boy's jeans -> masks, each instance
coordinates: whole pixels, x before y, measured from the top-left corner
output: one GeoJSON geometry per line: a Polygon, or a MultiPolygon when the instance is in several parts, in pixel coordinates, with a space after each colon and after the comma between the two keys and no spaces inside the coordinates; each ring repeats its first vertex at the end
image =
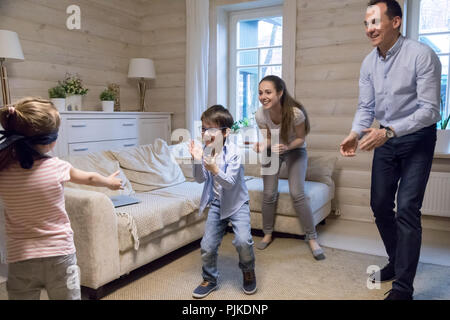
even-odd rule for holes
{"type": "Polygon", "coordinates": [[[219,274],[217,267],[217,262],[218,250],[229,222],[231,222],[235,237],[233,243],[239,255],[239,267],[243,272],[253,270],[255,265],[255,259],[253,249],[253,241],[251,233],[249,202],[244,203],[238,212],[226,219],[220,221],[220,203],[217,199],[211,203],[205,227],[205,232],[201,244],[201,255],[203,264],[202,271],[203,279],[216,284],[219,274]]]}

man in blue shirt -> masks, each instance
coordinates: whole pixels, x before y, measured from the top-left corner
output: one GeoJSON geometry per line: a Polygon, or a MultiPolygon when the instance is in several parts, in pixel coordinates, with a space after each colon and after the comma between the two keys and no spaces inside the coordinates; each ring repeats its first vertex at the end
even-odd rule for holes
{"type": "Polygon", "coordinates": [[[439,110],[441,66],[439,59],[432,49],[421,43],[403,37],[400,32],[402,21],[402,10],[396,0],[371,0],[365,18],[366,34],[375,48],[363,61],[360,72],[358,109],[354,119],[351,132],[340,146],[341,155],[348,157],[354,157],[358,146],[363,151],[374,151],[372,170],[371,197],[371,207],[375,217],[375,221],[389,257],[389,263],[382,269],[371,276],[373,282],[377,281],[382,282],[395,279],[392,285],[392,289],[386,299],[393,300],[410,300],[413,295],[413,284],[419,259],[422,235],[420,210],[431,168],[436,140],[436,123],[441,119],[439,110]],[[380,124],[380,128],[370,128],[375,118],[380,124]],[[394,210],[397,190],[397,214],[394,210]]]}
{"type": "Polygon", "coordinates": [[[239,266],[243,273],[243,291],[247,294],[256,293],[255,260],[253,248],[254,244],[251,233],[249,197],[244,177],[244,168],[241,160],[240,149],[227,138],[234,122],[232,116],[227,109],[220,105],[216,105],[211,107],[202,114],[202,137],[205,143],[204,149],[191,140],[190,152],[194,160],[194,178],[199,183],[205,183],[200,203],[199,214],[202,214],[206,207],[209,206],[208,216],[205,226],[205,231],[201,243],[201,253],[203,265],[202,270],[203,281],[193,292],[193,298],[203,298],[217,288],[218,273],[217,264],[218,249],[230,221],[235,235],[233,243],[239,255],[239,266]]]}

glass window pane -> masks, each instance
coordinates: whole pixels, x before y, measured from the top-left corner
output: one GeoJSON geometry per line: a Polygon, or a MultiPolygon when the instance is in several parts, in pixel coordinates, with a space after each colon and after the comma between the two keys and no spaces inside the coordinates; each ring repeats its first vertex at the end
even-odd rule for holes
{"type": "Polygon", "coordinates": [[[281,64],[282,62],[282,48],[272,48],[270,49],[264,49],[260,50],[260,64],[262,65],[275,64],[281,64]]]}
{"type": "Polygon", "coordinates": [[[282,67],[280,66],[270,66],[266,67],[261,67],[260,69],[261,79],[268,75],[275,75],[281,78],[282,74],[282,67]]]}
{"type": "Polygon", "coordinates": [[[282,16],[266,17],[239,20],[237,24],[237,34],[236,47],[238,51],[234,53],[236,56],[236,70],[237,74],[236,93],[236,112],[235,119],[240,120],[244,118],[253,118],[254,114],[259,107],[258,90],[258,84],[263,75],[274,74],[281,77],[282,51],[282,16]],[[269,48],[271,47],[280,47],[278,48],[269,48]]]}
{"type": "Polygon", "coordinates": [[[264,18],[252,20],[243,20],[238,23],[238,27],[237,48],[240,49],[253,48],[267,46],[281,46],[282,42],[282,17],[271,17],[269,18],[264,18]]]}
{"type": "Polygon", "coordinates": [[[419,41],[424,43],[431,47],[436,53],[440,54],[445,53],[449,53],[450,51],[450,33],[448,34],[438,35],[434,35],[426,36],[422,35],[419,37],[419,41]]]}
{"type": "Polygon", "coordinates": [[[280,46],[282,43],[282,17],[273,17],[271,18],[267,18],[263,19],[259,22],[259,26],[258,43],[260,47],[271,46],[280,46]]]}
{"type": "Polygon", "coordinates": [[[441,32],[450,31],[450,0],[421,0],[420,9],[420,14],[419,33],[441,32]]]}
{"type": "Polygon", "coordinates": [[[242,51],[238,52],[237,65],[240,66],[245,66],[258,65],[258,50],[245,50],[247,51],[242,51]]]}
{"type": "Polygon", "coordinates": [[[237,93],[236,91],[237,98],[237,111],[236,120],[240,120],[247,117],[252,116],[253,110],[259,106],[258,93],[258,87],[259,81],[258,74],[258,70],[257,66],[252,68],[237,68],[237,93]]]}
{"type": "Polygon", "coordinates": [[[237,49],[254,48],[258,47],[258,24],[259,20],[249,20],[243,21],[238,22],[238,28],[237,49]]]}

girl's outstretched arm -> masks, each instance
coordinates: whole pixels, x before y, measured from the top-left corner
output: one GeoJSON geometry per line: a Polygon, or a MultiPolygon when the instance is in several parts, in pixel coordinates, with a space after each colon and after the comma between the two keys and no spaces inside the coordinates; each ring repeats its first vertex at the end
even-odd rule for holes
{"type": "Polygon", "coordinates": [[[123,189],[122,183],[122,179],[116,178],[116,177],[121,171],[117,171],[107,177],[105,177],[95,172],[88,172],[74,168],[72,167],[70,171],[70,182],[78,184],[82,184],[100,187],[106,187],[112,190],[116,190],[123,189]]]}

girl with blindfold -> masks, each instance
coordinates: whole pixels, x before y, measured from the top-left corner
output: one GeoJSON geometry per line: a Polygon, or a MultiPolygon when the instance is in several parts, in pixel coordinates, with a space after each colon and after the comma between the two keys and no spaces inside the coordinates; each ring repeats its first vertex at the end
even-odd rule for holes
{"type": "Polygon", "coordinates": [[[8,270],[7,292],[10,300],[40,299],[40,289],[45,288],[50,299],[64,300],[69,299],[80,299],[80,288],[79,281],[71,281],[79,278],[74,245],[73,233],[65,207],[63,183],[69,181],[74,183],[105,187],[114,190],[122,189],[122,181],[116,177],[119,171],[108,177],[92,172],[87,172],[73,168],[70,163],[47,155],[55,146],[60,122],[59,112],[50,101],[38,98],[24,98],[13,106],[7,106],[0,109],[0,122],[3,129],[0,133],[0,197],[4,207],[8,270]]]}

